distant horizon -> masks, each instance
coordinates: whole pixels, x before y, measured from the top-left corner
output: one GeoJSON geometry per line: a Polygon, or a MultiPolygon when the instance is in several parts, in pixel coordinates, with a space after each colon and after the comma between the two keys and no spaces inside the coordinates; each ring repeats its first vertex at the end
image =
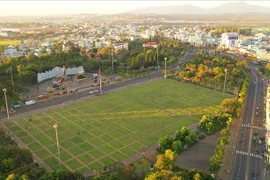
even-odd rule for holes
{"type": "Polygon", "coordinates": [[[209,1],[144,1],[139,1],[0,1],[0,6],[4,8],[1,9],[0,16],[58,16],[65,15],[88,14],[95,14],[102,15],[126,13],[133,10],[141,8],[153,7],[170,6],[177,6],[186,4],[207,9],[213,8],[218,6],[224,4],[232,2],[244,2],[251,5],[256,5],[270,8],[270,2],[264,1],[209,1]]]}

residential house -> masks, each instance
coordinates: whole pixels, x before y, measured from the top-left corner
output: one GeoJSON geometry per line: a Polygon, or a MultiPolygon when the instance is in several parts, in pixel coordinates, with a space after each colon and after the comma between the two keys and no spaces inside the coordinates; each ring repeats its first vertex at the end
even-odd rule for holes
{"type": "Polygon", "coordinates": [[[144,47],[150,47],[157,48],[159,44],[156,42],[148,42],[141,45],[144,47]]]}
{"type": "Polygon", "coordinates": [[[124,49],[128,50],[128,43],[114,43],[113,46],[116,52],[118,52],[116,51],[120,49],[124,49]]]}

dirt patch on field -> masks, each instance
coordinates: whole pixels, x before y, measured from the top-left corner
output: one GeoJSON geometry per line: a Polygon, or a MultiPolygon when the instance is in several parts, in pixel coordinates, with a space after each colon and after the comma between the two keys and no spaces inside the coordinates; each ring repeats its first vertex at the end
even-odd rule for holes
{"type": "Polygon", "coordinates": [[[216,146],[217,139],[220,137],[220,132],[218,132],[210,136],[206,136],[205,139],[201,140],[195,145],[185,151],[179,155],[179,156],[176,160],[176,164],[180,167],[182,168],[189,169],[195,168],[201,170],[202,170],[207,173],[210,173],[208,169],[210,162],[209,163],[210,158],[214,155],[216,146]]]}

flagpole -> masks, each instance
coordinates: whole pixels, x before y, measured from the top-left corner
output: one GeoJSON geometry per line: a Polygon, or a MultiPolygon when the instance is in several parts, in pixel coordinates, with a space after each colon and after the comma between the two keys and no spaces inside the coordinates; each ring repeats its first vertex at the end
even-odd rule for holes
{"type": "Polygon", "coordinates": [[[102,94],[102,89],[101,88],[102,84],[101,80],[102,82],[101,73],[101,69],[99,67],[100,79],[100,94],[102,94]]]}

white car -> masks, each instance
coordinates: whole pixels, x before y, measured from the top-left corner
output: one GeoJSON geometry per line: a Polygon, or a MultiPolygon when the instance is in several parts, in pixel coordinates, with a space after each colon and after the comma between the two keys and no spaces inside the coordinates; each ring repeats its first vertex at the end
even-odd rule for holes
{"type": "Polygon", "coordinates": [[[25,106],[27,106],[35,104],[35,101],[34,100],[30,100],[25,102],[25,106]]]}

